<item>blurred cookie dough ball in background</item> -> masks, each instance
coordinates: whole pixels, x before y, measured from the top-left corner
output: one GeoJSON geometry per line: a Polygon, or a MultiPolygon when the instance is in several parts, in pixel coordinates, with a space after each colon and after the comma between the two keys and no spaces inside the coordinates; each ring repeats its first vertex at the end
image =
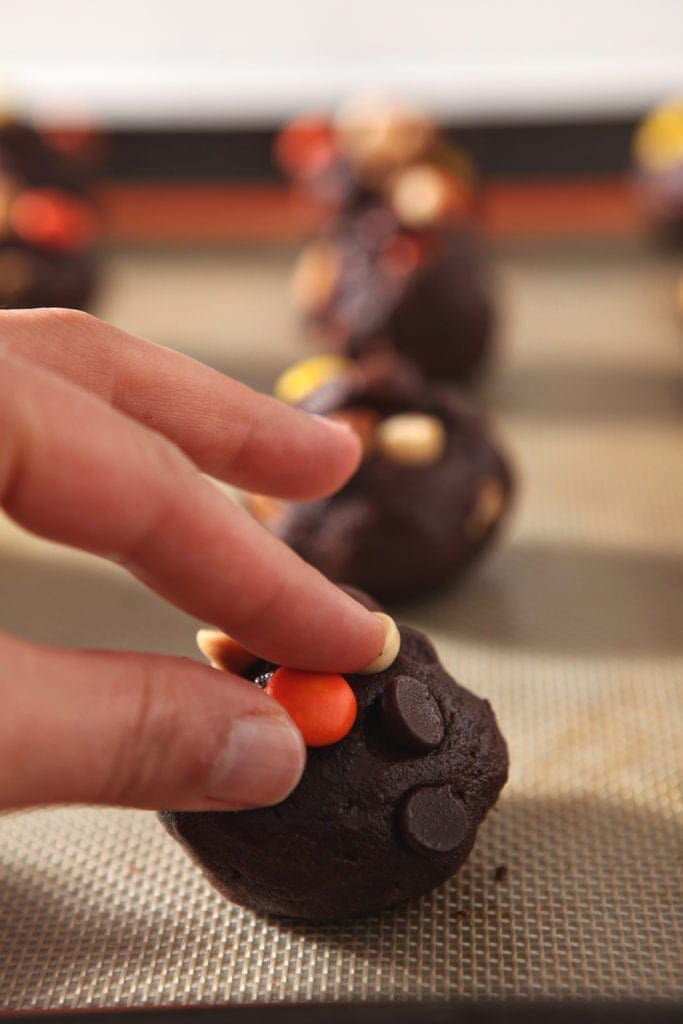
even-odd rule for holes
{"type": "Polygon", "coordinates": [[[85,309],[93,297],[96,281],[95,245],[98,235],[98,217],[89,191],[101,151],[96,133],[89,129],[53,129],[43,131],[10,111],[0,112],[0,308],[23,308],[54,306],[85,309]]]}
{"type": "Polygon", "coordinates": [[[280,379],[275,390],[277,398],[346,423],[360,435],[365,455],[355,475],[338,493],[319,501],[307,503],[286,502],[255,495],[246,496],[247,509],[270,530],[331,579],[347,582],[380,597],[405,597],[457,577],[490,545],[510,504],[513,476],[486,423],[452,387],[426,381],[412,363],[386,353],[369,355],[356,362],[327,354],[293,365],[280,379]]]}
{"type": "Polygon", "coordinates": [[[683,244],[683,95],[655,108],[645,116],[637,128],[633,140],[633,153],[636,187],[648,218],[657,232],[664,238],[683,244]]]}
{"type": "Polygon", "coordinates": [[[401,227],[387,207],[374,206],[338,220],[302,251],[294,270],[291,285],[292,303],[312,330],[317,346],[353,357],[375,351],[392,350],[413,360],[427,376],[466,382],[476,377],[484,366],[490,347],[495,317],[491,272],[476,234],[464,226],[456,230],[446,228],[412,229],[401,227]]]}
{"type": "Polygon", "coordinates": [[[391,349],[415,361],[427,376],[466,382],[478,376],[489,354],[495,319],[494,298],[490,272],[474,226],[477,185],[473,163],[462,150],[452,145],[429,117],[410,108],[364,101],[346,105],[333,118],[301,117],[285,128],[276,143],[276,159],[295,184],[328,213],[328,222],[319,237],[303,250],[294,270],[291,289],[293,305],[312,330],[318,346],[353,357],[369,352],[391,349]]]}
{"type": "Polygon", "coordinates": [[[474,164],[465,151],[450,142],[427,115],[406,105],[375,99],[359,99],[343,105],[333,116],[309,114],[295,118],[283,128],[276,140],[274,156],[277,164],[296,187],[330,214],[338,214],[380,202],[392,208],[400,221],[405,213],[408,223],[425,216],[435,218],[437,211],[430,211],[429,206],[443,204],[437,215],[460,220],[471,214],[476,194],[477,178],[474,164]]]}

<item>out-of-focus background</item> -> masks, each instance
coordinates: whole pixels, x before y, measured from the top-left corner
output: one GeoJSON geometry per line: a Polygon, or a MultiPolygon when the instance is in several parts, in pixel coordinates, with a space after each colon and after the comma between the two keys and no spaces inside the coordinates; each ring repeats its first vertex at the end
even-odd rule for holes
{"type": "Polygon", "coordinates": [[[356,91],[381,84],[427,105],[434,113],[461,121],[553,117],[633,116],[681,85],[681,5],[674,0],[655,0],[649,3],[579,0],[559,6],[536,0],[489,0],[474,5],[425,0],[418,5],[369,0],[361,5],[337,0],[255,0],[245,3],[199,0],[190,6],[177,0],[121,1],[111,8],[81,0],[21,4],[9,1],[3,14],[3,67],[21,102],[36,113],[62,113],[72,101],[86,106],[94,116],[125,127],[135,124],[275,124],[303,108],[334,103],[356,91]]]}
{"type": "MultiPolygon", "coordinates": [[[[676,159],[683,156],[675,115],[656,122],[634,162],[634,133],[650,107],[683,94],[683,4],[678,0],[548,3],[541,0],[485,0],[476,4],[331,0],[103,3],[6,1],[3,7],[0,73],[6,107],[87,158],[85,193],[99,225],[82,264],[95,267],[96,285],[87,308],[125,329],[192,355],[267,391],[287,364],[312,352],[309,333],[291,308],[288,280],[300,247],[329,217],[310,196],[292,189],[271,155],[282,122],[308,110],[325,113],[360,92],[379,91],[424,106],[479,169],[472,224],[484,239],[496,282],[496,353],[472,396],[490,418],[517,471],[519,493],[505,535],[466,580],[397,608],[397,614],[431,634],[448,669],[465,685],[491,700],[511,748],[511,780],[459,877],[422,903],[349,925],[291,929],[224,904],[149,816],[136,812],[66,809],[11,816],[0,823],[0,1008],[303,1000],[681,998],[680,791],[681,678],[683,674],[680,373],[683,255],[669,229],[683,209],[676,159]]],[[[194,621],[158,600],[114,566],[30,537],[5,519],[0,521],[0,626],[40,642],[194,654],[194,621]]],[[[24,283],[27,270],[15,238],[0,268],[24,283]]],[[[35,212],[59,201],[44,195],[16,223],[35,237],[35,212]]]]}

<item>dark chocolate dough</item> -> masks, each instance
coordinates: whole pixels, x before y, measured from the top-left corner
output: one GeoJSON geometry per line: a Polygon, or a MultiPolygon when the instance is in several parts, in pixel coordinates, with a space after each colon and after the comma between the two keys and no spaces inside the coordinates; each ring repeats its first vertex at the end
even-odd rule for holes
{"type": "Polygon", "coordinates": [[[47,190],[72,201],[79,200],[90,209],[95,209],[88,195],[88,183],[83,168],[67,158],[31,125],[9,117],[0,127],[0,308],[61,307],[83,309],[91,303],[96,283],[97,271],[93,248],[89,242],[73,246],[39,244],[22,237],[12,225],[9,210],[13,201],[24,193],[33,189],[47,190]]]}
{"type": "Polygon", "coordinates": [[[336,223],[324,239],[339,261],[337,284],[325,304],[309,313],[321,345],[355,356],[386,345],[416,362],[427,376],[465,381],[475,376],[489,353],[494,324],[494,309],[490,277],[479,241],[469,229],[460,225],[419,232],[400,229],[389,211],[376,207],[354,212],[336,223]],[[396,243],[414,247],[420,255],[417,265],[406,273],[397,273],[389,252],[396,243]]]}
{"type": "MultiPolygon", "coordinates": [[[[400,653],[390,669],[375,675],[346,675],[358,701],[358,717],[349,734],[337,744],[309,750],[307,766],[299,786],[284,802],[272,808],[241,812],[161,812],[162,823],[198,863],[214,886],[227,898],[262,913],[320,920],[363,915],[428,892],[454,874],[469,854],[479,825],[496,800],[508,774],[507,749],[489,704],[456,684],[443,668],[430,642],[421,633],[404,626],[400,653]],[[400,677],[415,680],[416,690],[437,707],[445,730],[440,743],[427,753],[408,749],[387,730],[382,706],[385,693],[400,677]]],[[[260,661],[249,674],[264,686],[275,666],[260,661]]]]}

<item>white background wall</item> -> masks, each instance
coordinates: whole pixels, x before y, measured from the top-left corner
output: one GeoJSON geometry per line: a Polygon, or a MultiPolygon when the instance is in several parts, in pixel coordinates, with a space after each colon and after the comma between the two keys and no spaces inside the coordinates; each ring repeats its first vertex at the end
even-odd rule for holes
{"type": "Polygon", "coordinates": [[[10,94],[34,110],[57,112],[73,99],[114,122],[271,121],[305,105],[325,106],[353,90],[379,86],[413,96],[457,118],[628,113],[673,91],[683,91],[683,0],[326,0],[27,0],[3,0],[0,39],[0,73],[10,94]]]}

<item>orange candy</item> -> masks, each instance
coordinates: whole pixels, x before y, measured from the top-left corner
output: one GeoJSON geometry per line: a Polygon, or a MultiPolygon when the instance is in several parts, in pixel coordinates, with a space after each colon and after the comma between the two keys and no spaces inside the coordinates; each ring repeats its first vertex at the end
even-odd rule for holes
{"type": "Polygon", "coordinates": [[[349,408],[331,412],[327,416],[334,421],[344,423],[351,427],[360,438],[365,456],[371,453],[374,446],[374,438],[375,430],[380,420],[379,414],[370,409],[360,408],[349,408]]]}
{"type": "Polygon", "coordinates": [[[264,691],[284,707],[300,731],[307,747],[320,747],[336,743],[348,733],[355,722],[357,711],[356,698],[349,684],[341,675],[280,668],[273,674],[264,691]]]}
{"type": "Polygon", "coordinates": [[[44,188],[28,190],[18,195],[10,208],[10,220],[13,228],[19,237],[28,242],[49,247],[68,249],[78,249],[92,241],[95,233],[94,217],[87,205],[78,199],[53,189],[44,188]]]}
{"type": "Polygon", "coordinates": [[[314,116],[303,116],[294,120],[281,131],[275,143],[275,158],[279,165],[288,173],[295,176],[317,169],[329,162],[334,154],[333,136],[329,123],[326,119],[314,116]]]}

